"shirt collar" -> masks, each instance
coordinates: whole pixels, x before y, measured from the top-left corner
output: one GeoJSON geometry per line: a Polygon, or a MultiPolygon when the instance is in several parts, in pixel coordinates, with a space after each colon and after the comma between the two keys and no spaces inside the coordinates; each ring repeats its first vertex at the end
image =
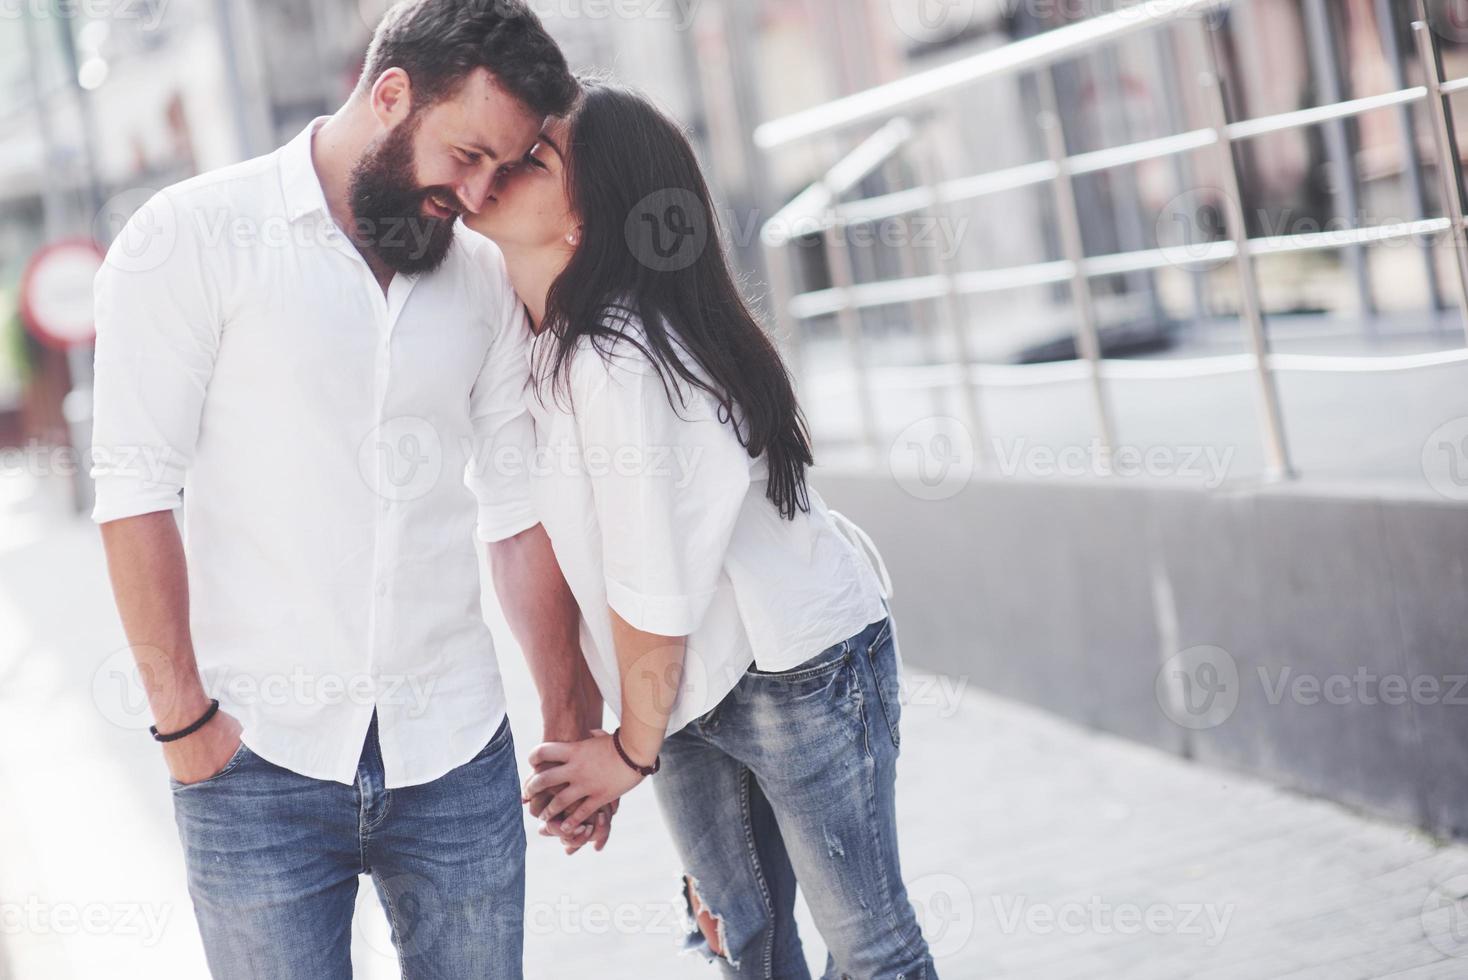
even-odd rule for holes
{"type": "Polygon", "coordinates": [[[304,216],[315,213],[329,214],[324,192],[312,161],[312,141],[315,131],[329,118],[324,116],[313,120],[305,129],[281,149],[279,163],[287,220],[294,222],[304,216]]]}

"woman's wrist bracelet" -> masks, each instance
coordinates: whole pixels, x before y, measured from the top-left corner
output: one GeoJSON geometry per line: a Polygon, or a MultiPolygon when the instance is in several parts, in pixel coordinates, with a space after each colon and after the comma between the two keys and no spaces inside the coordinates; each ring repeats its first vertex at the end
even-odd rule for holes
{"type": "Polygon", "coordinates": [[[220,704],[219,699],[211,699],[210,705],[199,719],[183,729],[167,734],[161,734],[155,725],[149,728],[150,733],[156,741],[165,743],[175,741],[194,733],[210,721],[219,710],[220,704]]]}
{"type": "Polygon", "coordinates": [[[612,733],[613,744],[622,760],[631,768],[644,777],[652,776],[658,772],[661,764],[660,755],[655,758],[653,765],[649,766],[641,766],[631,758],[621,743],[620,727],[612,733]]]}

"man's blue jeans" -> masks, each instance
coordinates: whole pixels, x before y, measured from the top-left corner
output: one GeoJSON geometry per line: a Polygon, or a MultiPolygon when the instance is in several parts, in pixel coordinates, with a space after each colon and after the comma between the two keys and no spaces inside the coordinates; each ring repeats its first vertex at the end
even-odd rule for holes
{"type": "MultiPolygon", "coordinates": [[[[901,876],[895,822],[895,768],[899,746],[899,676],[891,620],[886,618],[788,672],[749,671],[717,707],[668,738],[662,751],[662,771],[652,780],[693,888],[702,906],[716,918],[724,955],[719,960],[727,977],[802,980],[810,977],[792,914],[797,880],[830,953],[825,976],[861,980],[934,980],[936,973],[901,876]]],[[[713,956],[701,931],[693,928],[687,946],[713,956]]]]}
{"type": "Polygon", "coordinates": [[[212,975],[217,980],[343,980],[350,977],[351,924],[360,874],[370,873],[388,915],[404,978],[518,978],[522,976],[525,841],[518,774],[508,718],[476,758],[431,783],[386,791],[375,717],[367,735],[354,786],[313,779],[271,764],[243,746],[220,773],[198,784],[173,784],[175,811],[188,869],[189,887],[212,975]]]}

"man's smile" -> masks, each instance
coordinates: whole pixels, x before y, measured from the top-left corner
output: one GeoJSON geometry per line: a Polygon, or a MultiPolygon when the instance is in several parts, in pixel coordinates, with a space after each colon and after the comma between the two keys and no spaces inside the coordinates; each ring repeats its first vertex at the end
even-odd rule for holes
{"type": "Polygon", "coordinates": [[[450,219],[459,215],[459,209],[456,203],[447,202],[439,195],[428,195],[424,200],[424,209],[430,217],[442,219],[450,219]]]}

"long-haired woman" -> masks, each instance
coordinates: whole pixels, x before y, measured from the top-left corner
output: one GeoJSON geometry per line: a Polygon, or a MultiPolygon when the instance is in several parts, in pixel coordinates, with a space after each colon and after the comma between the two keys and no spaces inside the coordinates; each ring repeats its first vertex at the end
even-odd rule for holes
{"type": "Polygon", "coordinates": [[[545,815],[566,835],[650,776],[685,869],[684,892],[698,925],[687,940],[736,977],[809,977],[792,913],[798,881],[829,952],[828,977],[925,979],[936,975],[900,873],[893,793],[899,745],[899,663],[881,584],[869,561],[806,480],[812,457],[803,417],[780,355],[740,295],[718,238],[713,204],[693,151],[681,129],[638,92],[591,81],[571,117],[551,123],[524,165],[502,178],[484,208],[467,224],[498,242],[534,329],[530,404],[538,442],[533,477],[537,507],[582,614],[582,647],[591,673],[620,721],[616,733],[538,747],[526,798],[555,790],[545,815]]]}

